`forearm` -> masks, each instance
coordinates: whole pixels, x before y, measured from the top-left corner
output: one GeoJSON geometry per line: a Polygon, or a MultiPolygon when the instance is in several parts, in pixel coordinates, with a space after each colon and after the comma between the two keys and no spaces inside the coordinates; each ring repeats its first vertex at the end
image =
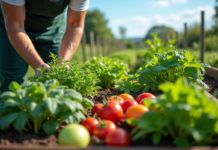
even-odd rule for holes
{"type": "Polygon", "coordinates": [[[79,26],[77,26],[73,27],[67,28],[65,33],[63,37],[61,48],[61,50],[59,56],[61,58],[64,60],[69,60],[71,59],[79,44],[80,40],[82,36],[83,31],[83,27],[79,26]]]}
{"type": "Polygon", "coordinates": [[[34,70],[40,65],[44,63],[43,61],[38,54],[35,49],[32,43],[32,42],[26,33],[24,29],[17,26],[18,27],[8,27],[7,30],[10,41],[11,42],[13,46],[16,50],[27,63],[31,65],[31,66],[34,70]]]}

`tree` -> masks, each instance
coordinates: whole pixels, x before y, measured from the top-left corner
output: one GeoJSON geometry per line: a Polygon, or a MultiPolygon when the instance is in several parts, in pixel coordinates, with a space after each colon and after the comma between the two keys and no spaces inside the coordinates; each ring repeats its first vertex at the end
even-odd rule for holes
{"type": "Polygon", "coordinates": [[[149,39],[152,39],[153,38],[151,33],[157,33],[158,37],[161,38],[161,39],[166,41],[169,37],[170,35],[174,35],[175,33],[174,29],[173,29],[170,27],[165,26],[161,25],[163,26],[153,26],[152,29],[151,27],[143,40],[145,40],[145,41],[149,39]]]}
{"type": "Polygon", "coordinates": [[[107,27],[108,20],[105,19],[104,14],[103,14],[98,10],[94,9],[96,10],[90,11],[88,11],[86,16],[85,25],[85,31],[87,42],[88,43],[90,43],[90,32],[93,31],[96,37],[96,35],[99,35],[101,37],[103,37],[107,39],[113,39],[114,37],[112,33],[111,34],[111,30],[107,27]]]}
{"type": "Polygon", "coordinates": [[[214,8],[215,9],[215,13],[213,17],[213,20],[214,18],[215,22],[218,22],[218,0],[216,0],[216,4],[214,8]]]}
{"type": "Polygon", "coordinates": [[[125,27],[121,26],[119,28],[122,40],[124,40],[125,39],[126,29],[125,27]]]}

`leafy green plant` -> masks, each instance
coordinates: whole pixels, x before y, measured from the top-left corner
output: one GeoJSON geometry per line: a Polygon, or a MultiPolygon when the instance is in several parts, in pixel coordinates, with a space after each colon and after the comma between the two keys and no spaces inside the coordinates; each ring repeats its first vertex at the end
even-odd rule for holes
{"type": "Polygon", "coordinates": [[[85,108],[90,108],[94,105],[93,102],[85,98],[78,92],[65,86],[60,86],[59,82],[55,79],[51,80],[47,80],[44,84],[40,82],[28,82],[26,86],[22,87],[16,82],[12,82],[9,87],[10,91],[5,92],[0,95],[0,99],[2,99],[0,106],[0,129],[5,130],[11,125],[20,132],[24,130],[34,129],[36,134],[42,128],[47,134],[51,134],[55,132],[65,120],[66,123],[79,123],[81,119],[84,119],[85,117],[82,112],[86,113],[85,108]]]}
{"type": "Polygon", "coordinates": [[[131,119],[127,120],[128,123],[136,126],[132,132],[133,136],[133,140],[146,137],[148,135],[152,137],[153,144],[156,145],[159,143],[164,136],[170,137],[173,139],[172,142],[179,147],[188,147],[197,145],[204,146],[214,143],[218,143],[218,114],[216,102],[212,98],[208,98],[205,94],[205,90],[199,88],[195,83],[189,83],[186,78],[180,78],[174,83],[170,83],[170,82],[162,84],[159,87],[163,94],[159,96],[155,99],[145,100],[143,102],[145,106],[149,107],[150,110],[154,110],[155,107],[155,111],[150,111],[146,113],[138,120],[133,120],[131,119]]]}
{"type": "Polygon", "coordinates": [[[100,57],[95,57],[91,59],[85,63],[84,68],[87,68],[95,72],[100,80],[101,80],[100,85],[100,86],[108,88],[110,86],[120,81],[126,77],[128,73],[129,69],[127,64],[125,64],[121,61],[116,58],[111,58],[99,56],[100,57]]]}
{"type": "Polygon", "coordinates": [[[41,68],[37,69],[43,74],[41,76],[37,76],[29,77],[28,80],[32,82],[44,82],[47,80],[53,79],[57,79],[60,83],[60,85],[65,85],[72,89],[74,89],[80,93],[85,97],[97,95],[97,90],[101,88],[102,87],[96,86],[100,81],[94,72],[87,68],[83,68],[79,66],[77,62],[70,63],[69,61],[63,60],[52,53],[50,53],[50,57],[52,57],[52,61],[49,64],[51,68],[41,68]],[[63,65],[57,65],[58,61],[63,63],[63,65]],[[67,64],[70,68],[69,70],[66,66],[67,64]]]}

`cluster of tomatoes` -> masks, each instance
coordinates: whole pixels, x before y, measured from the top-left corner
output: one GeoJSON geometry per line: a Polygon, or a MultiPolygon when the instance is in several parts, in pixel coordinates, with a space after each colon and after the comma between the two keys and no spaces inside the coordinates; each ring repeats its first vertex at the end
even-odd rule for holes
{"type": "Polygon", "coordinates": [[[147,107],[143,104],[144,99],[151,99],[156,97],[153,94],[149,93],[143,93],[138,96],[136,100],[129,94],[124,93],[118,96],[111,96],[107,101],[103,101],[103,103],[99,103],[94,106],[92,110],[92,116],[96,115],[101,119],[92,118],[90,117],[85,119],[82,123],[83,126],[87,128],[87,129],[91,135],[94,135],[102,139],[105,139],[105,144],[108,146],[129,146],[130,144],[130,136],[125,130],[121,128],[117,128],[116,124],[122,120],[125,113],[125,119],[140,119],[141,116],[145,113],[149,111],[147,107]]]}

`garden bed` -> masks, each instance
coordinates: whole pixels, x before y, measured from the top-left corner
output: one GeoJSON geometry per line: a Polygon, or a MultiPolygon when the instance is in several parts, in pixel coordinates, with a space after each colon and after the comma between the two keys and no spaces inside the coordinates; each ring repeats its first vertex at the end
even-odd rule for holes
{"type": "MultiPolygon", "coordinates": [[[[57,142],[57,137],[60,130],[54,134],[53,134],[49,136],[42,131],[39,131],[39,134],[35,134],[32,130],[32,132],[26,132],[20,133],[14,129],[10,128],[5,131],[0,130],[0,149],[24,149],[24,147],[32,149],[36,149],[36,147],[41,147],[41,149],[46,149],[49,147],[52,149],[63,149],[63,147],[59,147],[58,143],[57,142]]],[[[98,90],[98,95],[93,98],[88,98],[91,99],[95,104],[97,103],[101,103],[103,99],[108,97],[112,95],[119,95],[124,92],[122,92],[113,88],[110,88],[106,89],[98,90]]],[[[206,75],[205,78],[204,82],[209,86],[210,90],[208,94],[213,94],[216,88],[217,90],[218,88],[218,83],[215,79],[210,77],[211,76],[206,75]]],[[[146,138],[135,141],[132,141],[131,146],[137,146],[139,150],[143,148],[138,147],[140,146],[144,146],[149,147],[153,146],[150,136],[146,138]]],[[[97,149],[103,146],[104,146],[104,141],[99,139],[96,137],[92,136],[91,140],[90,145],[95,146],[94,149],[97,149]]],[[[159,147],[176,147],[171,143],[172,139],[168,138],[164,138],[159,144],[158,147],[154,147],[153,149],[157,149],[159,147]]],[[[122,127],[123,128],[128,132],[130,133],[132,131],[132,127],[131,127],[126,123],[124,119],[119,123],[117,125],[118,127],[122,127]]],[[[141,92],[137,92],[139,93],[129,93],[136,99],[139,94],[141,94],[141,92]]],[[[159,92],[158,93],[154,93],[156,96],[162,93],[159,92]]],[[[89,115],[91,115],[90,110],[87,110],[89,115]]],[[[63,125],[60,127],[62,128],[65,126],[63,125]]],[[[89,149],[93,149],[92,146],[91,148],[87,148],[89,149]]],[[[68,149],[67,147],[64,148],[68,149]]]]}

